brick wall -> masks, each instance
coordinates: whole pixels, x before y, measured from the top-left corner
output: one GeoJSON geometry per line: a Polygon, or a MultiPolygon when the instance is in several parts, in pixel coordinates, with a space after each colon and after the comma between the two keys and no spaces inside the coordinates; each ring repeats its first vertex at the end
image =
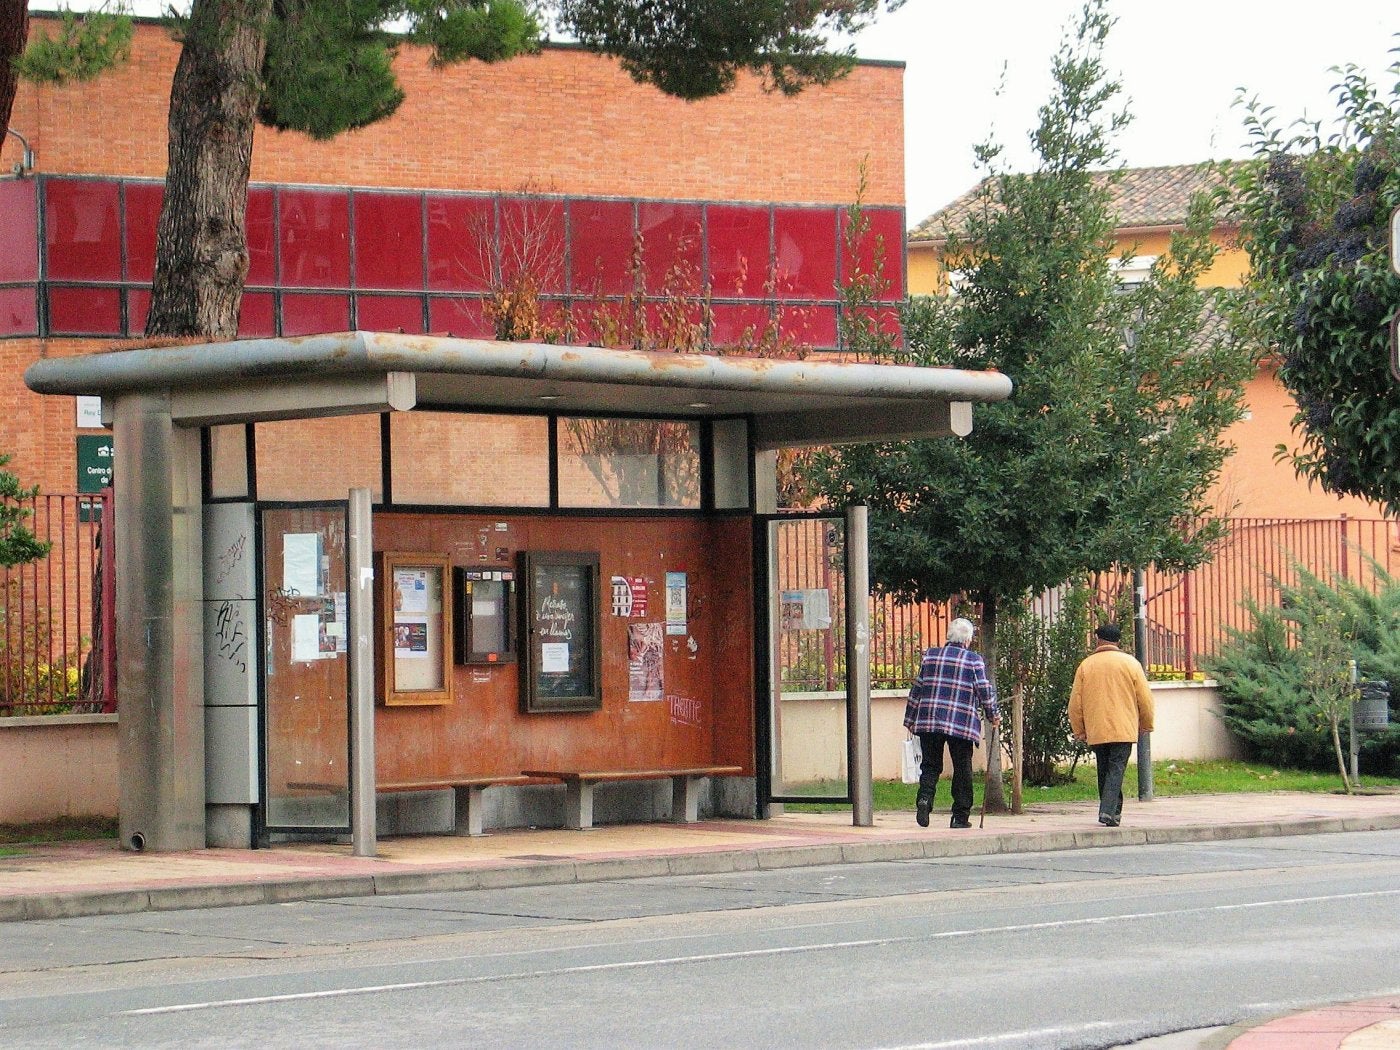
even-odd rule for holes
{"type": "MultiPolygon", "coordinates": [[[[569,194],[846,204],[855,197],[862,158],[868,158],[868,203],[903,205],[903,65],[864,63],[842,82],[790,98],[765,92],[748,76],[728,96],[687,103],[633,83],[614,61],[562,46],[492,66],[475,62],[434,70],[423,48],[403,47],[395,68],[408,98],[394,118],[319,144],[300,134],[258,129],[252,175],[254,181],[494,191],[534,190],[569,194]]],[[[161,26],[138,25],[129,64],[88,83],[57,87],[21,84],[10,123],[30,140],[43,172],[164,177],[168,88],[179,49],[161,26]]],[[[18,161],[18,144],[11,137],[0,152],[3,169],[18,161]]],[[[53,19],[35,15],[30,34],[52,30],[53,19]]]]}

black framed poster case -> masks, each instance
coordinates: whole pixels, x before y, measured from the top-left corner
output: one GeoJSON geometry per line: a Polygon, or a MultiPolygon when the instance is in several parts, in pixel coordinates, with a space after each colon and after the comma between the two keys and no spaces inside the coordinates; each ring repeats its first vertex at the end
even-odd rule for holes
{"type": "Polygon", "coordinates": [[[520,632],[521,647],[520,704],[523,713],[600,710],[602,706],[600,662],[599,557],[596,552],[525,551],[520,554],[520,632]]]}

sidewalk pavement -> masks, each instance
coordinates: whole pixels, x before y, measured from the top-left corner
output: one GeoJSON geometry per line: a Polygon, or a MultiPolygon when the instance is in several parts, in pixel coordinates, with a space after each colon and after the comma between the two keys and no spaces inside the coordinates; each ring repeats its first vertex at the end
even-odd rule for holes
{"type": "MultiPolygon", "coordinates": [[[[172,853],[136,853],[120,850],[114,840],[0,848],[0,922],[418,892],[436,892],[849,863],[1400,828],[1400,792],[1356,795],[1275,792],[1254,794],[1178,796],[1125,804],[1123,826],[1099,827],[1096,803],[1026,804],[1023,815],[989,814],[982,829],[949,830],[946,811],[934,813],[934,827],[920,829],[911,812],[877,812],[873,828],[853,827],[849,812],[783,815],[766,821],[712,819],[693,824],[656,823],[601,826],[591,830],[511,829],[471,838],[448,836],[400,837],[379,840],[376,858],[354,857],[350,844],[298,843],[257,850],[212,849],[172,853]]],[[[1187,1045],[1249,1050],[1400,1047],[1400,997],[1295,1015],[1246,1031],[1223,1029],[1187,1045]]]]}

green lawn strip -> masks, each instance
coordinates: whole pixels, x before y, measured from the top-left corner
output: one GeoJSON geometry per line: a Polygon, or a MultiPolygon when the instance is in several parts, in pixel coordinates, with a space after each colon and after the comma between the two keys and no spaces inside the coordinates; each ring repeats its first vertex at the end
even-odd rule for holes
{"type": "MultiPolygon", "coordinates": [[[[0,844],[39,844],[51,842],[74,841],[115,838],[117,834],[117,821],[116,817],[92,816],[60,817],[42,821],[17,824],[0,824],[0,844]]],[[[18,855],[21,851],[0,851],[0,855],[18,855]]]]}
{"type": "MultiPolygon", "coordinates": [[[[1153,763],[1153,793],[1159,797],[1199,794],[1222,794],[1279,791],[1336,792],[1342,789],[1339,775],[1314,771],[1280,769],[1263,764],[1229,761],[1162,761],[1153,763]]],[[[1022,798],[1025,805],[1097,800],[1097,784],[1094,766],[1081,764],[1075,769],[1073,781],[1046,787],[1023,784],[1022,798]]],[[[881,780],[873,784],[873,808],[877,811],[913,810],[917,785],[881,780]]],[[[845,784],[815,783],[788,787],[787,794],[843,795],[845,784]]],[[[1360,790],[1400,788],[1400,777],[1362,776],[1360,790]]],[[[789,804],[787,808],[794,812],[835,812],[849,807],[836,804],[789,804]]],[[[940,781],[934,810],[950,809],[950,786],[946,774],[940,781]]],[[[1129,764],[1125,780],[1125,795],[1136,797],[1137,773],[1135,765],[1129,764]]],[[[980,809],[983,789],[981,774],[974,776],[974,810],[980,809]]],[[[1010,802],[1009,783],[1005,795],[1010,802]]]]}

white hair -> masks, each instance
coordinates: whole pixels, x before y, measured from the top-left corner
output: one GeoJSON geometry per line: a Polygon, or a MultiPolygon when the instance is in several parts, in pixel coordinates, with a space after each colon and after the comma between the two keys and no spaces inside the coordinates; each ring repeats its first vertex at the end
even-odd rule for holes
{"type": "Polygon", "coordinates": [[[968,620],[964,618],[957,618],[950,622],[947,632],[947,642],[965,645],[970,643],[974,634],[974,625],[968,620]]]}

